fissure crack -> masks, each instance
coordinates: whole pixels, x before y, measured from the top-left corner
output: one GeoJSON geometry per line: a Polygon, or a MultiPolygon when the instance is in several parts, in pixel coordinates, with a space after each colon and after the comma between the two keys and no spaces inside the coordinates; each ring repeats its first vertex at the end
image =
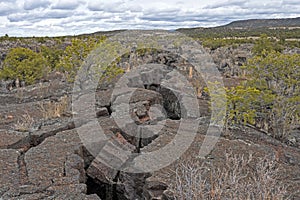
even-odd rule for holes
{"type": "Polygon", "coordinates": [[[28,174],[26,164],[24,157],[25,157],[25,152],[21,152],[21,154],[19,156],[17,161],[19,170],[19,175],[20,175],[19,179],[20,185],[24,185],[28,183],[29,182],[28,178],[28,174]]]}

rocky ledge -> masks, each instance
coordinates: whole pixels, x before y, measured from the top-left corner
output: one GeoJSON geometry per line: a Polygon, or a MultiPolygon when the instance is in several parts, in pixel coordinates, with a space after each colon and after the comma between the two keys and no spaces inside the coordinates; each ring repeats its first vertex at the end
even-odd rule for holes
{"type": "MultiPolygon", "coordinates": [[[[199,157],[199,150],[206,139],[210,121],[209,103],[195,94],[189,85],[181,82],[180,75],[174,73],[174,67],[154,65],[150,68],[142,69],[136,74],[132,73],[127,76],[127,82],[123,82],[128,90],[97,89],[94,95],[96,99],[93,116],[92,120],[83,115],[78,119],[78,114],[71,109],[72,85],[58,79],[32,86],[0,92],[0,119],[0,200],[22,199],[26,200],[43,199],[81,199],[173,199],[185,187],[179,184],[184,173],[193,171],[179,171],[184,166],[194,166],[195,168],[183,168],[203,170],[203,184],[203,198],[218,199],[218,194],[225,198],[230,198],[228,193],[220,193],[221,189],[225,191],[238,191],[233,174],[238,174],[245,183],[238,182],[246,191],[252,189],[248,197],[257,198],[261,191],[283,194],[284,198],[300,199],[300,165],[299,130],[295,130],[293,143],[284,143],[249,127],[234,127],[226,134],[222,134],[211,152],[204,157],[199,157]],[[101,135],[94,135],[96,127],[95,122],[102,127],[101,135]],[[151,160],[142,161],[144,155],[154,155],[151,160]],[[231,184],[219,182],[231,176],[231,184]],[[212,188],[217,185],[226,185],[226,188],[212,188]],[[264,168],[265,158],[271,164],[264,168]],[[224,169],[228,170],[227,176],[222,176],[224,169]],[[164,151],[165,147],[170,147],[171,151],[164,151]],[[276,179],[270,178],[276,171],[276,179]],[[183,146],[191,141],[185,150],[183,146]],[[150,168],[157,169],[154,171],[146,171],[150,168]],[[255,188],[255,183],[262,184],[255,188]],[[188,124],[183,128],[182,123],[188,124]],[[131,88],[137,88],[132,92],[131,88]]],[[[215,126],[210,137],[217,137],[220,131],[215,126]]],[[[219,65],[223,67],[232,65],[232,61],[219,65]]],[[[236,55],[237,59],[242,59],[243,55],[236,55]]],[[[187,180],[193,180],[189,175],[187,180]]],[[[234,80],[230,79],[229,84],[234,80]]]]}

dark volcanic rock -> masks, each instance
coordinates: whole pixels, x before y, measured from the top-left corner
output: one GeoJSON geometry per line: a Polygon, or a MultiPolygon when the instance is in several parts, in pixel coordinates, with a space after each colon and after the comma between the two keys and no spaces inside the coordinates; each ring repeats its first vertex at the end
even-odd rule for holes
{"type": "Polygon", "coordinates": [[[1,194],[3,199],[39,199],[43,198],[48,199],[100,199],[94,195],[89,196],[85,195],[87,191],[85,170],[84,169],[84,164],[82,146],[80,140],[76,131],[65,131],[51,137],[47,138],[39,145],[30,149],[24,154],[13,149],[9,150],[1,150],[0,153],[1,160],[2,160],[0,169],[2,175],[0,179],[1,194]]]}
{"type": "Polygon", "coordinates": [[[9,148],[17,144],[21,141],[25,141],[23,143],[23,146],[25,143],[25,145],[29,143],[29,133],[27,132],[20,132],[9,130],[0,130],[1,139],[0,140],[0,149],[4,149],[9,148]],[[26,141],[27,139],[27,143],[26,141]]]}
{"type": "MultiPolygon", "coordinates": [[[[80,114],[71,111],[71,99],[72,85],[60,80],[62,74],[53,74],[54,77],[49,76],[47,82],[19,88],[9,87],[12,82],[0,83],[0,100],[0,199],[7,200],[62,199],[79,200],[118,199],[124,200],[139,199],[174,199],[172,187],[176,180],[175,172],[180,163],[209,163],[224,169],[224,152],[230,151],[245,156],[252,152],[255,159],[248,165],[254,169],[257,160],[266,156],[273,158],[280,168],[279,172],[281,184],[289,184],[288,191],[294,199],[299,199],[300,177],[299,129],[292,133],[285,144],[277,140],[250,128],[244,130],[234,129],[227,135],[222,135],[207,157],[198,157],[200,148],[205,138],[210,120],[209,101],[200,97],[198,89],[205,86],[193,68],[182,58],[164,52],[146,53],[140,57],[131,52],[126,59],[122,56],[120,65],[127,69],[126,80],[122,79],[114,89],[103,90],[99,85],[95,93],[96,104],[88,106],[93,107],[94,122],[83,114],[77,124],[72,117],[80,114]],[[48,103],[58,103],[64,97],[66,101],[66,110],[52,116],[42,107],[48,103]],[[149,166],[158,170],[149,172],[144,171],[149,166]],[[183,149],[188,140],[193,140],[187,149],[183,149]],[[137,173],[125,172],[130,168],[135,169],[137,173]],[[144,155],[152,155],[151,160],[145,160],[144,155]],[[149,65],[134,69],[145,63],[149,65]],[[186,126],[181,126],[182,122],[187,122],[186,126]],[[164,147],[174,147],[167,151],[164,147]],[[171,161],[163,166],[164,161],[171,161]],[[198,131],[194,128],[199,125],[198,131]],[[186,80],[181,76],[187,76],[186,80]],[[24,117],[28,117],[27,122],[24,117]]],[[[227,77],[224,81],[227,86],[235,85],[239,80],[231,77],[242,73],[240,67],[250,55],[251,45],[246,44],[235,47],[223,47],[210,52],[219,70],[227,77]]],[[[109,82],[107,88],[114,86],[109,82]]],[[[5,56],[6,49],[0,56],[5,56]]]]}
{"type": "Polygon", "coordinates": [[[253,45],[249,44],[242,44],[237,47],[230,46],[228,47],[221,47],[217,49],[211,51],[210,54],[212,57],[219,70],[224,76],[229,77],[233,77],[244,74],[243,73],[242,69],[241,71],[241,66],[245,63],[247,59],[251,57],[252,53],[251,52],[253,45]]]}
{"type": "Polygon", "coordinates": [[[83,155],[82,151],[79,138],[75,131],[67,131],[57,134],[56,136],[47,138],[44,142],[36,147],[32,148],[27,152],[25,156],[25,160],[27,168],[28,178],[31,183],[39,185],[50,185],[53,181],[55,185],[55,179],[66,178],[70,178],[71,182],[73,178],[75,183],[80,183],[81,178],[80,175],[80,171],[76,174],[68,174],[66,170],[66,164],[69,160],[67,159],[73,154],[83,155]],[[49,172],[48,169],[53,169],[49,172]]]}
{"type": "Polygon", "coordinates": [[[103,107],[96,110],[96,116],[98,117],[109,116],[110,115],[108,109],[105,107],[103,107]]]}
{"type": "Polygon", "coordinates": [[[0,152],[0,161],[1,159],[0,168],[0,172],[1,176],[0,181],[0,196],[5,192],[11,188],[17,185],[19,185],[19,170],[18,159],[20,155],[20,154],[17,150],[11,149],[1,149],[0,152]]]}

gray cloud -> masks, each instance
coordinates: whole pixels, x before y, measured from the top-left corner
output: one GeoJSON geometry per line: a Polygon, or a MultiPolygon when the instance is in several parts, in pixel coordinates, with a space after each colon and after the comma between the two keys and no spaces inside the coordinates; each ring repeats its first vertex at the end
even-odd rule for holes
{"type": "Polygon", "coordinates": [[[51,6],[51,8],[56,9],[70,10],[74,10],[75,9],[79,6],[81,2],[77,0],[60,0],[58,1],[54,4],[51,6]]]}
{"type": "Polygon", "coordinates": [[[4,16],[10,13],[12,13],[16,11],[17,9],[15,5],[13,3],[9,2],[0,2],[0,16],[4,16]]]}
{"type": "Polygon", "coordinates": [[[24,9],[27,10],[32,10],[38,8],[45,8],[49,6],[50,5],[50,1],[46,0],[42,0],[38,1],[34,0],[26,0],[24,3],[24,9]]]}
{"type": "Polygon", "coordinates": [[[92,1],[88,3],[88,9],[91,11],[104,11],[106,6],[107,7],[109,7],[107,8],[113,7],[114,4],[116,4],[116,3],[112,3],[104,5],[102,2],[96,1],[92,1]]]}
{"type": "Polygon", "coordinates": [[[42,16],[41,14],[41,18],[46,19],[52,18],[53,19],[58,19],[71,17],[75,14],[71,11],[67,10],[53,10],[49,11],[45,13],[42,16]]]}
{"type": "Polygon", "coordinates": [[[32,12],[22,13],[12,14],[7,17],[10,22],[23,22],[25,21],[35,23],[33,22],[38,22],[45,19],[57,19],[70,17],[74,14],[72,11],[56,10],[48,10],[50,11],[40,12],[32,12]]]}
{"type": "Polygon", "coordinates": [[[219,2],[209,5],[205,6],[205,8],[210,9],[218,8],[223,7],[237,6],[241,6],[245,4],[248,1],[246,0],[225,0],[227,1],[219,2]]]}
{"type": "Polygon", "coordinates": [[[130,4],[123,1],[119,1],[111,2],[104,3],[99,1],[90,1],[88,4],[88,9],[91,11],[104,11],[114,13],[120,13],[128,11],[133,12],[139,12],[143,9],[142,8],[140,5],[136,4],[130,4]]]}
{"type": "Polygon", "coordinates": [[[299,0],[283,0],[282,4],[285,5],[298,5],[299,7],[299,0]]]}
{"type": "Polygon", "coordinates": [[[197,27],[201,26],[206,27],[221,25],[237,20],[255,18],[269,18],[300,17],[300,4],[299,0],[221,0],[203,0],[199,1],[191,0],[153,0],[149,1],[139,0],[112,0],[108,1],[86,0],[42,0],[38,1],[34,0],[0,0],[0,32],[18,36],[43,35],[71,35],[99,31],[119,29],[174,29],[182,27],[197,27]]]}

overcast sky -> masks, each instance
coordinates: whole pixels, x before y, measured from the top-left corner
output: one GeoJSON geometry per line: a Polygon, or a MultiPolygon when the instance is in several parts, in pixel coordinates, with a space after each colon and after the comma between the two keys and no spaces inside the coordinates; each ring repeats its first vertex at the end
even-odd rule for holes
{"type": "Polygon", "coordinates": [[[277,18],[300,17],[300,0],[181,0],[96,0],[0,0],[0,36],[7,34],[10,36],[48,36],[71,35],[101,31],[121,29],[165,29],[169,30],[184,27],[209,27],[226,24],[232,21],[244,19],[263,18],[277,18]]]}

